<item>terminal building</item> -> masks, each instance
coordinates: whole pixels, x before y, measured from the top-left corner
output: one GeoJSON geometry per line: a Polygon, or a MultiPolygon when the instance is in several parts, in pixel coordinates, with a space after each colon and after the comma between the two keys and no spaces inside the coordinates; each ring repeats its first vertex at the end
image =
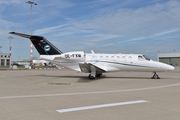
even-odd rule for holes
{"type": "Polygon", "coordinates": [[[0,53],[0,66],[10,66],[10,54],[8,53],[0,53]]]}
{"type": "Polygon", "coordinates": [[[180,53],[165,53],[163,54],[158,54],[158,60],[161,62],[174,66],[180,66],[180,53]]]}

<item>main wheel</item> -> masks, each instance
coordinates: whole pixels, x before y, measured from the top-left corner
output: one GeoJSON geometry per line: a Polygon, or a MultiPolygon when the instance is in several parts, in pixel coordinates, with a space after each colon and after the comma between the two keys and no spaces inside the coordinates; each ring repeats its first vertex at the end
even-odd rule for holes
{"type": "Polygon", "coordinates": [[[88,77],[90,77],[88,78],[92,80],[96,78],[93,76],[92,77],[90,73],[88,77]]]}

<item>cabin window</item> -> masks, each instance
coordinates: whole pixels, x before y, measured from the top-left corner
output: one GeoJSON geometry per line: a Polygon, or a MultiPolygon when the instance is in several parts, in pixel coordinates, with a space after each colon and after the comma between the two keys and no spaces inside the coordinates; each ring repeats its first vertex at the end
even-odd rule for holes
{"type": "Polygon", "coordinates": [[[116,58],[117,61],[121,59],[120,58],[118,55],[116,58]]]}
{"type": "Polygon", "coordinates": [[[122,60],[125,60],[125,56],[124,57],[123,55],[122,60]]]}
{"type": "Polygon", "coordinates": [[[128,60],[132,60],[132,57],[130,56],[129,55],[128,60]]]}
{"type": "Polygon", "coordinates": [[[144,59],[143,56],[138,56],[138,60],[141,61],[145,60],[144,59]]]}
{"type": "Polygon", "coordinates": [[[114,56],[111,56],[111,60],[114,60],[114,56]]]}
{"type": "Polygon", "coordinates": [[[104,58],[107,60],[110,58],[107,56],[104,58]]]}

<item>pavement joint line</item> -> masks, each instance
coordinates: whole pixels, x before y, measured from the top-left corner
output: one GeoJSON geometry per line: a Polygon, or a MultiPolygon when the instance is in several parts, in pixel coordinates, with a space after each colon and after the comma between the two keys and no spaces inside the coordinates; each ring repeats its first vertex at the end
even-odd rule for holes
{"type": "Polygon", "coordinates": [[[56,80],[60,78],[50,78],[45,80],[34,82],[35,83],[31,83],[31,85],[35,85],[43,83],[47,84],[45,83],[49,83],[49,81],[56,80]]]}
{"type": "Polygon", "coordinates": [[[47,85],[73,85],[73,83],[62,83],[50,82],[48,81],[44,84],[47,85]]]}
{"type": "Polygon", "coordinates": [[[98,105],[88,106],[73,108],[64,109],[56,110],[56,111],[60,113],[72,112],[84,110],[95,109],[100,108],[111,107],[118,106],[127,105],[136,104],[148,102],[149,101],[142,100],[138,100],[136,101],[132,101],[122,102],[116,103],[104,104],[98,105]]]}
{"type": "Polygon", "coordinates": [[[48,94],[34,95],[30,95],[14,96],[2,96],[1,95],[0,100],[3,99],[11,99],[26,98],[34,98],[47,97],[51,97],[62,96],[66,96],[79,95],[83,95],[98,94],[102,94],[113,93],[128,92],[138,91],[149,90],[158,89],[172,87],[178,86],[180,85],[180,81],[179,83],[166,85],[162,86],[149,87],[145,88],[137,88],[133,89],[121,90],[117,90],[103,91],[87,92],[68,93],[52,94],[48,94]]]}

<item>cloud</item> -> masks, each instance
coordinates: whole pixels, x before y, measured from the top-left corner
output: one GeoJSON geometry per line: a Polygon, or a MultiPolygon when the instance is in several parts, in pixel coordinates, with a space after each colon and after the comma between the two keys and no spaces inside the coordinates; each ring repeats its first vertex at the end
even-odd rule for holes
{"type": "Polygon", "coordinates": [[[84,38],[89,38],[85,41],[92,42],[97,42],[106,40],[111,39],[118,38],[122,36],[110,34],[94,34],[92,35],[87,36],[84,38]]]}
{"type": "Polygon", "coordinates": [[[3,30],[4,29],[5,30],[16,27],[17,28],[23,25],[21,25],[21,24],[9,21],[5,20],[1,20],[0,18],[0,24],[1,22],[0,27],[0,29],[3,30]]]}
{"type": "Polygon", "coordinates": [[[84,20],[80,22],[78,21],[74,22],[74,25],[80,28],[82,28],[87,29],[85,28],[97,29],[104,32],[112,34],[121,35],[131,36],[140,35],[149,35],[154,34],[163,30],[166,30],[174,28],[179,28],[180,26],[180,21],[179,23],[180,15],[179,13],[180,9],[180,1],[176,1],[172,0],[174,1],[170,1],[163,3],[159,3],[149,6],[135,9],[121,8],[111,11],[108,13],[94,16],[94,18],[90,20],[84,20]]]}
{"type": "Polygon", "coordinates": [[[173,29],[171,30],[170,30],[159,33],[152,35],[152,37],[160,36],[172,33],[180,31],[180,29],[173,29]]]}
{"type": "Polygon", "coordinates": [[[46,34],[50,34],[54,37],[62,37],[69,36],[65,39],[70,39],[75,41],[79,40],[84,45],[89,45],[89,47],[97,46],[101,41],[101,45],[105,47],[112,45],[129,42],[148,41],[155,40],[159,40],[163,38],[156,38],[159,37],[164,36],[172,33],[179,32],[180,25],[179,20],[180,16],[178,11],[180,11],[180,1],[169,1],[165,2],[155,3],[148,6],[135,8],[124,8],[112,9],[108,12],[104,12],[100,9],[99,11],[101,11],[89,16],[81,17],[80,16],[81,20],[77,20],[73,19],[68,20],[66,24],[49,27],[42,29],[37,30],[35,33],[46,34]],[[113,40],[106,43],[102,41],[113,40]],[[114,39],[119,39],[116,43],[114,39]],[[81,33],[81,37],[77,36],[81,33]]]}
{"type": "MultiPolygon", "coordinates": [[[[130,42],[134,42],[144,40],[151,39],[156,37],[156,40],[158,36],[159,37],[173,33],[175,33],[179,31],[180,31],[180,29],[174,29],[166,31],[165,31],[158,33],[153,34],[149,36],[136,37],[131,39],[124,40],[117,43],[130,42]]],[[[174,36],[172,37],[165,37],[168,38],[176,38],[180,36],[174,36]]],[[[158,38],[159,40],[161,39],[159,38],[158,38]]]]}
{"type": "Polygon", "coordinates": [[[52,1],[47,0],[43,0],[43,2],[42,2],[39,0],[37,0],[36,3],[40,5],[38,6],[42,6],[42,8],[53,9],[58,8],[59,9],[63,9],[68,8],[74,6],[74,3],[66,0],[50,0],[52,1]]]}
{"type": "Polygon", "coordinates": [[[35,34],[39,34],[39,35],[48,33],[52,33],[58,30],[60,30],[67,26],[67,24],[63,24],[63,25],[54,26],[40,29],[34,31],[35,34]]]}
{"type": "Polygon", "coordinates": [[[111,46],[115,44],[112,43],[110,43],[108,44],[101,45],[104,47],[107,46],[111,46]]]}
{"type": "Polygon", "coordinates": [[[118,42],[118,43],[131,42],[143,40],[147,38],[148,37],[137,37],[139,38],[134,38],[122,41],[118,42]]]}
{"type": "Polygon", "coordinates": [[[81,29],[74,27],[69,24],[61,24],[63,25],[59,25],[45,28],[39,29],[34,31],[34,34],[41,35],[45,35],[45,34],[50,36],[57,37],[64,37],[72,35],[78,36],[76,35],[80,34],[86,34],[94,32],[94,30],[89,30],[81,29]]]}
{"type": "Polygon", "coordinates": [[[0,0],[0,5],[3,4],[9,5],[10,4],[18,4],[23,0],[0,0]]]}

